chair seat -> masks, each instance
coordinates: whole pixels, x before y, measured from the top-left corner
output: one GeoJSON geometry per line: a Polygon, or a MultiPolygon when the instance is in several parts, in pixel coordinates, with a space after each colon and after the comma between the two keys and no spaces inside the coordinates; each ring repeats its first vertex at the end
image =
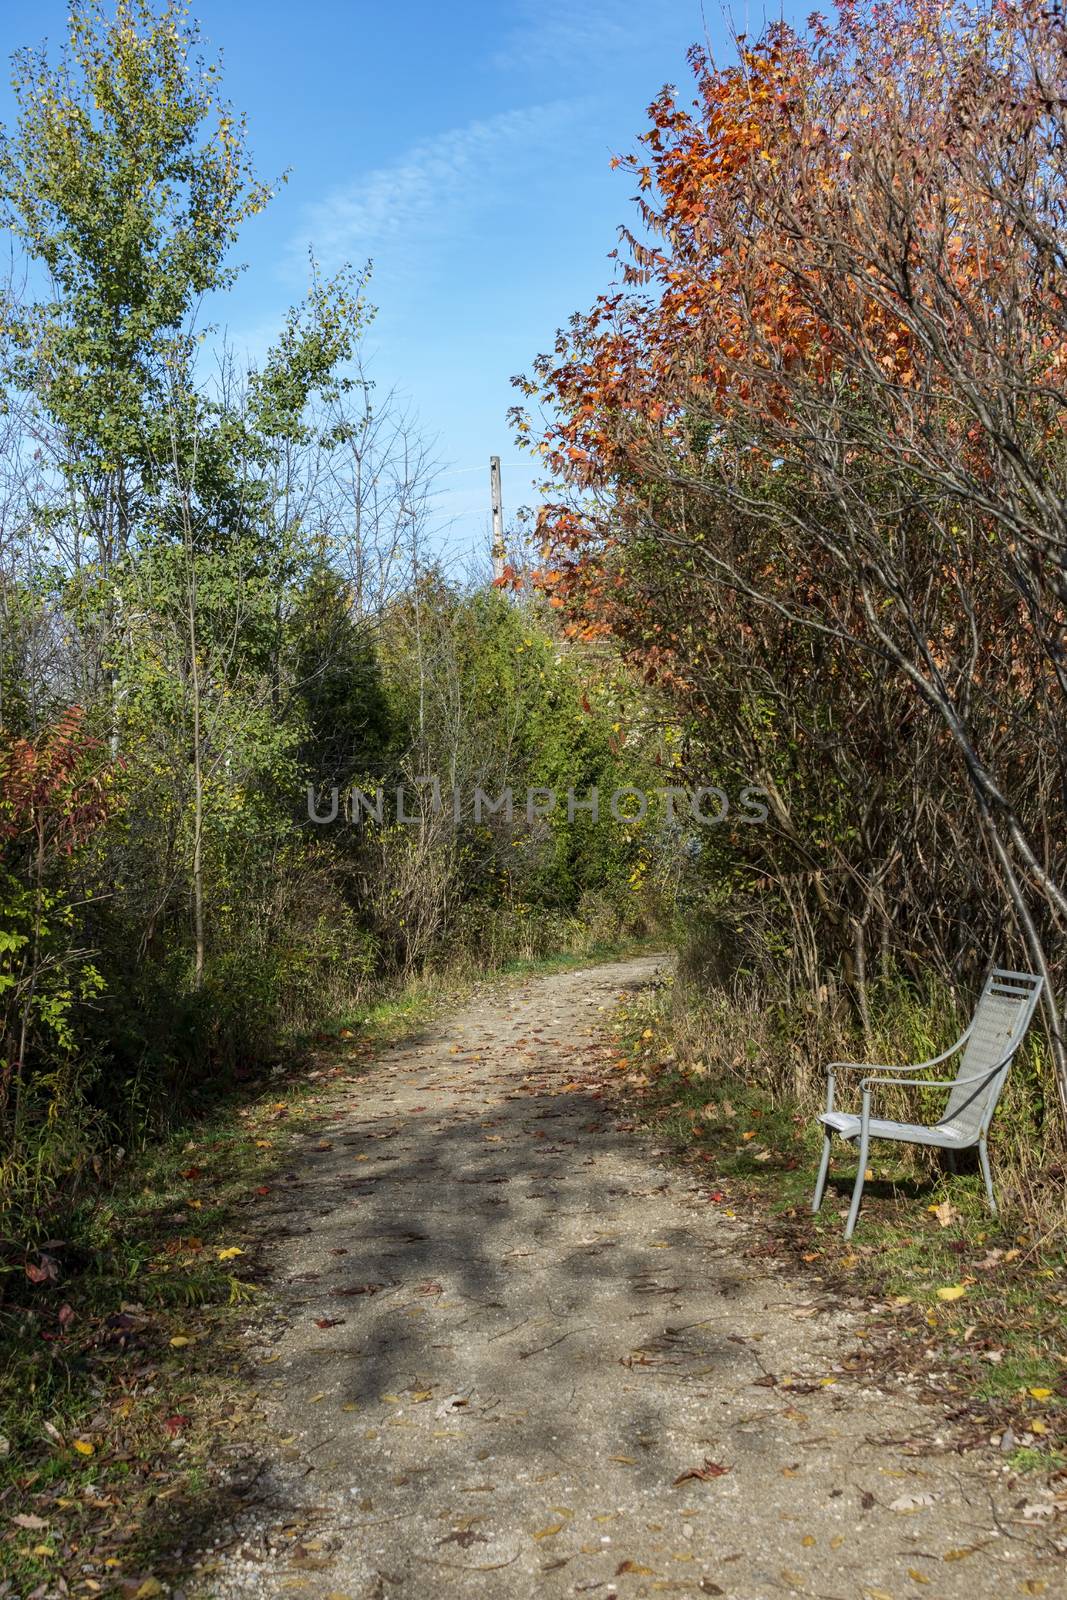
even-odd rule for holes
{"type": "MultiPolygon", "coordinates": [[[[871,1119],[868,1130],[872,1137],[946,1148],[964,1148],[976,1141],[948,1122],[934,1126],[916,1125],[889,1120],[871,1119]]],[[[819,1114],[818,1120],[845,1139],[859,1138],[861,1129],[861,1117],[840,1111],[819,1114]]]]}

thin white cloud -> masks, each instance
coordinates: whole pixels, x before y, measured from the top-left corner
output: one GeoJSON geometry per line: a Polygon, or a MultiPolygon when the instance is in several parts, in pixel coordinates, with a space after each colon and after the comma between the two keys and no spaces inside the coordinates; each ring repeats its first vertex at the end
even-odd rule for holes
{"type": "Polygon", "coordinates": [[[596,0],[520,0],[516,18],[492,56],[493,65],[501,69],[550,66],[559,71],[588,71],[591,62],[602,63],[640,48],[643,42],[652,43],[666,26],[681,19],[690,24],[694,38],[703,38],[704,31],[702,0],[596,0]]]}
{"type": "Polygon", "coordinates": [[[517,168],[533,164],[548,145],[553,145],[583,107],[581,101],[563,100],[507,112],[447,131],[408,150],[396,160],[368,172],[310,207],[297,251],[304,260],[308,241],[327,270],[345,258],[358,262],[399,241],[451,236],[468,224],[472,210],[499,197],[498,181],[505,175],[513,182],[517,168]]]}

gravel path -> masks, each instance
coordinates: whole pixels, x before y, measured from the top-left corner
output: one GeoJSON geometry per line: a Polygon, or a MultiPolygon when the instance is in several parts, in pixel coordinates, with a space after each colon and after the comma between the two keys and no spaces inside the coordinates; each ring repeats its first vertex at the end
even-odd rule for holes
{"type": "Polygon", "coordinates": [[[594,1089],[603,1072],[596,1031],[618,998],[654,980],[657,961],[647,958],[536,979],[508,995],[485,995],[458,1017],[383,1055],[365,1078],[346,1084],[300,1157],[289,1192],[272,1197],[271,1309],[250,1332],[258,1385],[274,1447],[221,1503],[192,1592],[217,1598],[304,1595],[313,1600],[401,1600],[725,1595],[740,1600],[795,1594],[826,1600],[904,1600],[1067,1592],[1046,1534],[1025,1525],[996,1462],[952,1452],[941,1416],[905,1393],[886,1394],[840,1372],[864,1320],[860,1308],[839,1308],[774,1264],[745,1257],[751,1227],[713,1204],[692,1177],[661,1167],[647,1140],[620,1127],[594,1089]]]}

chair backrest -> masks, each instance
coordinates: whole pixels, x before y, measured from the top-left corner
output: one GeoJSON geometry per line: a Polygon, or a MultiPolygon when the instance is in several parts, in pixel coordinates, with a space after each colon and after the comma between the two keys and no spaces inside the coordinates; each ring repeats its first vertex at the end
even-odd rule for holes
{"type": "Polygon", "coordinates": [[[975,1141],[986,1131],[1003,1087],[1012,1058],[1024,1038],[1042,989],[1043,979],[1036,975],[994,968],[985,984],[967,1035],[958,1073],[958,1081],[989,1073],[982,1081],[957,1084],[950,1092],[946,1110],[940,1125],[951,1124],[955,1131],[975,1141]]]}

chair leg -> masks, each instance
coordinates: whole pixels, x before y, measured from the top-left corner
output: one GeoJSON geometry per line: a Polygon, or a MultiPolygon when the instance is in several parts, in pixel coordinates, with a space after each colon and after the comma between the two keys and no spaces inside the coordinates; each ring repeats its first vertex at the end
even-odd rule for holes
{"type": "Polygon", "coordinates": [[[813,1214],[817,1214],[820,1208],[824,1194],[830,1161],[831,1153],[831,1134],[828,1129],[825,1135],[822,1155],[811,1209],[813,1214]]]}
{"type": "Polygon", "coordinates": [[[861,1135],[859,1149],[859,1162],[850,1209],[844,1232],[844,1237],[846,1241],[850,1239],[853,1233],[858,1215],[866,1173],[869,1140],[866,1131],[861,1135]]]}
{"type": "Polygon", "coordinates": [[[979,1159],[985,1183],[990,1209],[993,1215],[997,1215],[997,1206],[994,1191],[988,1154],[985,1138],[979,1140],[979,1159]]]}

